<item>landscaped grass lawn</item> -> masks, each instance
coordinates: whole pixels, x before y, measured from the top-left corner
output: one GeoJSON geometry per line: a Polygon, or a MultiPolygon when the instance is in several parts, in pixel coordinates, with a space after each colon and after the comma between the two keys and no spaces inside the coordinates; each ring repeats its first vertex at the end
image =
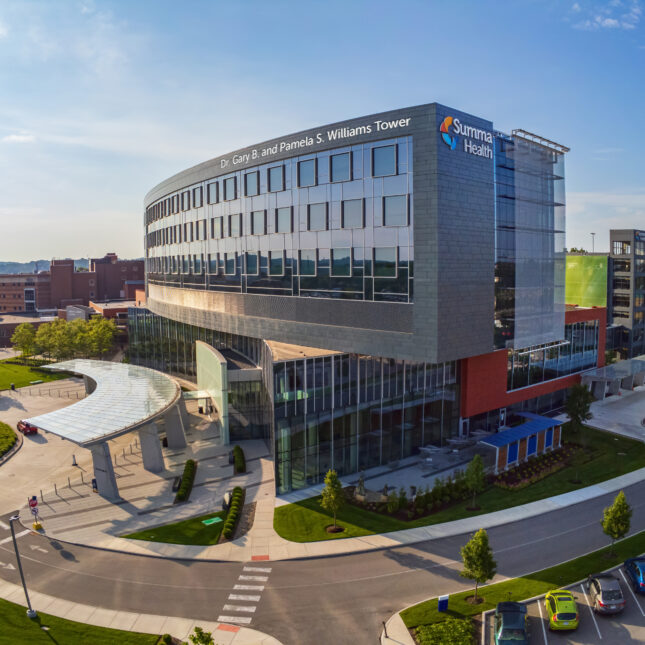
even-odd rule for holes
{"type": "Polygon", "coordinates": [[[64,373],[41,370],[36,367],[15,364],[8,362],[15,359],[6,359],[0,362],[0,390],[5,390],[10,388],[11,383],[14,383],[16,388],[18,388],[30,385],[30,381],[40,380],[46,382],[68,378],[70,374],[64,373]]]}
{"type": "Polygon", "coordinates": [[[560,588],[586,578],[591,573],[596,573],[618,565],[626,559],[640,555],[645,551],[645,531],[615,543],[614,555],[609,556],[610,547],[605,548],[541,571],[518,578],[478,588],[478,596],[484,597],[484,602],[476,605],[467,603],[466,598],[473,595],[473,589],[451,595],[449,601],[449,611],[439,614],[437,599],[422,602],[401,612],[401,616],[409,629],[422,625],[440,622],[449,616],[456,618],[468,618],[494,608],[498,602],[510,600],[519,601],[543,594],[550,590],[560,588]]]}
{"type": "Polygon", "coordinates": [[[113,645],[117,643],[121,645],[154,645],[159,641],[159,636],[102,628],[51,616],[47,614],[38,612],[37,619],[27,619],[25,607],[0,599],[0,645],[34,644],[53,645],[113,645]],[[40,626],[47,626],[49,630],[43,630],[40,626]]]}
{"type": "Polygon", "coordinates": [[[0,422],[0,456],[1,456],[11,449],[15,443],[17,439],[16,433],[10,426],[5,423],[0,422]]]}
{"type": "MultiPolygon", "coordinates": [[[[645,466],[645,443],[590,428],[585,428],[586,445],[594,451],[593,459],[578,467],[569,466],[523,489],[511,491],[492,486],[476,497],[480,510],[476,512],[465,510],[472,504],[472,500],[465,501],[433,514],[407,522],[348,505],[337,514],[337,522],[345,528],[345,532],[332,534],[326,532],[325,527],[332,523],[332,515],[323,510],[320,504],[320,497],[309,498],[293,504],[277,507],[274,516],[274,528],[283,538],[296,542],[304,542],[375,534],[446,522],[496,511],[550,497],[595,484],[645,466]],[[577,474],[580,482],[575,484],[571,481],[577,474]]],[[[565,426],[565,437],[580,443],[580,437],[574,434],[565,426]]]]}
{"type": "Polygon", "coordinates": [[[204,546],[217,544],[226,518],[226,513],[221,511],[182,521],[121,536],[125,538],[167,543],[204,546]],[[218,517],[223,520],[207,526],[201,521],[218,517]]]}

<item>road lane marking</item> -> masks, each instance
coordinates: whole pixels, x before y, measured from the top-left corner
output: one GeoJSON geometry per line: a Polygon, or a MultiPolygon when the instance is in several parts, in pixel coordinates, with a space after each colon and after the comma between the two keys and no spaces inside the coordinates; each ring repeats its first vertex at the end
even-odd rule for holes
{"type": "Polygon", "coordinates": [[[267,582],[268,578],[268,576],[253,576],[241,575],[237,578],[240,580],[252,581],[263,582],[267,582]]]}
{"type": "Polygon", "coordinates": [[[246,624],[250,624],[251,620],[251,617],[241,616],[236,616],[220,615],[217,619],[218,622],[223,623],[233,623],[246,624]]]}
{"type": "Polygon", "coordinates": [[[540,617],[540,624],[542,628],[542,631],[545,645],[548,645],[548,641],[547,636],[545,625],[540,602],[539,600],[536,601],[540,617]]]}
{"type": "Polygon", "coordinates": [[[238,612],[253,613],[256,611],[257,606],[233,605],[229,604],[225,604],[223,608],[224,611],[238,612]]]}
{"type": "Polygon", "coordinates": [[[599,639],[602,639],[602,635],[599,629],[594,612],[592,608],[589,604],[589,601],[583,584],[581,584],[580,587],[584,595],[587,606],[589,610],[599,637],[599,639]]]}
{"type": "Polygon", "coordinates": [[[260,591],[264,591],[264,585],[241,585],[238,584],[234,585],[234,590],[260,591]]]}
{"type": "Polygon", "coordinates": [[[623,579],[642,615],[645,617],[645,613],[633,590],[631,585],[623,572],[622,568],[619,568],[619,571],[623,579]]]}
{"type": "Polygon", "coordinates": [[[257,567],[249,566],[243,566],[243,571],[251,572],[270,573],[272,570],[272,568],[257,567]]]}
{"type": "MultiPolygon", "coordinates": [[[[15,535],[16,539],[21,537],[31,532],[31,529],[27,529],[20,532],[15,535]]],[[[1,540],[0,541],[0,545],[7,543],[11,541],[12,541],[12,537],[8,537],[1,540]]]]}
{"type": "Polygon", "coordinates": [[[261,595],[253,595],[233,594],[229,594],[228,600],[243,601],[250,602],[259,602],[261,595]]]}
{"type": "Polygon", "coordinates": [[[10,526],[4,522],[2,521],[0,521],[0,527],[5,530],[10,530],[10,526]]]}
{"type": "Polygon", "coordinates": [[[30,545],[30,549],[33,551],[36,550],[42,553],[48,553],[48,550],[36,545],[30,545]]]}
{"type": "Polygon", "coordinates": [[[16,568],[10,563],[6,563],[0,562],[0,567],[4,569],[10,570],[14,570],[16,568]]]}

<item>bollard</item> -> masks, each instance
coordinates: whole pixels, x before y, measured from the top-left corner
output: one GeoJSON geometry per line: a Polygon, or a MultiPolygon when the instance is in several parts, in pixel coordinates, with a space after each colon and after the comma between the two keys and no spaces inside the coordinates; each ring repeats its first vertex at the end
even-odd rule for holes
{"type": "Polygon", "coordinates": [[[125,450],[123,447],[122,452],[124,458],[125,460],[125,450]]]}
{"type": "Polygon", "coordinates": [[[41,502],[44,502],[44,499],[42,489],[40,489],[40,492],[41,502]]]}
{"type": "Polygon", "coordinates": [[[57,491],[57,487],[55,482],[54,485],[55,492],[56,496],[58,494],[57,491]]]}
{"type": "Polygon", "coordinates": [[[68,478],[68,486],[71,490],[71,483],[69,475],[68,478]]]}
{"type": "Polygon", "coordinates": [[[76,459],[75,455],[73,453],[72,458],[72,466],[76,466],[78,465],[76,459]]]}
{"type": "Polygon", "coordinates": [[[81,471],[81,483],[84,484],[83,471],[81,471]]]}
{"type": "Polygon", "coordinates": [[[133,455],[133,451],[132,444],[130,444],[130,454],[133,455]]]}

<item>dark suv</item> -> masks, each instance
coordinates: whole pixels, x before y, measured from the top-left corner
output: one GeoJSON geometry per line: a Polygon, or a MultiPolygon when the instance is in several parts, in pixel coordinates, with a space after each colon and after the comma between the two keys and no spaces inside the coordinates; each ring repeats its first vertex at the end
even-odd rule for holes
{"type": "Polygon", "coordinates": [[[526,606],[521,603],[508,601],[498,603],[495,611],[494,624],[494,641],[495,645],[528,645],[529,641],[527,610],[526,606]]]}
{"type": "Polygon", "coordinates": [[[589,593],[589,598],[595,613],[610,614],[620,613],[625,607],[625,602],[618,579],[610,573],[596,574],[590,575],[587,581],[587,589],[589,593]]]}

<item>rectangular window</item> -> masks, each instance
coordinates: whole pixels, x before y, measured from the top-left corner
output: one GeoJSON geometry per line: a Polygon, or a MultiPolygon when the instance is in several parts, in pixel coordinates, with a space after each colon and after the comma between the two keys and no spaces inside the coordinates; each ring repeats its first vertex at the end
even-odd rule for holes
{"type": "Polygon", "coordinates": [[[351,152],[339,154],[330,156],[330,172],[331,182],[351,181],[351,152]]]}
{"type": "Polygon", "coordinates": [[[198,220],[196,223],[195,221],[195,238],[196,240],[200,240],[200,236],[201,224],[198,220]]]}
{"type": "Polygon", "coordinates": [[[202,269],[201,256],[199,255],[194,255],[193,265],[194,267],[194,273],[196,274],[200,274],[202,273],[202,269]]]}
{"type": "Polygon", "coordinates": [[[284,165],[273,167],[268,169],[268,186],[270,192],[276,192],[284,190],[284,165]]]}
{"type": "Polygon", "coordinates": [[[222,217],[219,217],[211,219],[211,239],[218,239],[222,238],[222,217]]]}
{"type": "Polygon", "coordinates": [[[236,252],[225,252],[225,275],[236,275],[236,252]]]}
{"type": "Polygon", "coordinates": [[[338,276],[351,276],[351,249],[349,248],[331,249],[331,275],[335,277],[338,276]]]}
{"type": "Polygon", "coordinates": [[[184,274],[188,274],[189,272],[189,257],[187,256],[181,256],[182,260],[182,273],[184,274]]]}
{"type": "Polygon", "coordinates": [[[245,273],[249,275],[258,275],[258,252],[246,252],[246,269],[245,273]]]}
{"type": "Polygon", "coordinates": [[[363,199],[355,199],[351,200],[346,200],[342,201],[342,228],[360,228],[364,226],[363,215],[363,199]]]}
{"type": "Polygon", "coordinates": [[[408,226],[408,217],[407,206],[408,200],[407,195],[398,195],[396,196],[388,196],[383,198],[383,216],[384,226],[408,226]]]}
{"type": "Polygon", "coordinates": [[[252,235],[266,235],[266,218],[264,209],[259,211],[253,211],[251,214],[251,219],[252,235]]]}
{"type": "Polygon", "coordinates": [[[224,180],[224,200],[227,201],[232,200],[237,198],[236,190],[236,177],[231,177],[224,180]]]}
{"type": "Polygon", "coordinates": [[[299,271],[299,275],[312,276],[316,276],[316,259],[317,251],[313,248],[308,250],[300,250],[299,271]]]}
{"type": "Polygon", "coordinates": [[[242,235],[242,231],[241,214],[235,214],[229,216],[229,237],[239,237],[242,235]]]}
{"type": "Polygon", "coordinates": [[[179,208],[179,197],[178,195],[174,195],[171,199],[172,199],[172,213],[175,214],[178,212],[179,208]]]}
{"type": "Polygon", "coordinates": [[[211,274],[216,274],[217,272],[217,253],[213,253],[208,255],[208,272],[211,274]]]}
{"type": "Polygon", "coordinates": [[[316,204],[308,204],[308,230],[310,231],[327,230],[328,227],[327,222],[327,203],[320,203],[316,204]]]}
{"type": "Polygon", "coordinates": [[[190,241],[193,242],[194,240],[194,224],[195,223],[191,222],[189,224],[189,229],[190,241]]]}
{"type": "Polygon", "coordinates": [[[193,207],[198,208],[202,207],[203,203],[203,194],[202,187],[200,186],[193,189],[193,207]]]}
{"type": "Polygon", "coordinates": [[[269,251],[269,275],[284,275],[284,251],[269,251]]]}
{"type": "Polygon", "coordinates": [[[254,171],[246,174],[245,177],[245,196],[255,196],[259,194],[259,175],[258,171],[254,171]]]}
{"type": "Polygon", "coordinates": [[[631,255],[631,243],[627,241],[613,241],[613,255],[631,255]]]}
{"type": "Polygon", "coordinates": [[[316,186],[316,159],[305,160],[298,163],[298,183],[299,187],[316,186]]]}
{"type": "Polygon", "coordinates": [[[207,188],[208,192],[208,203],[211,204],[217,203],[219,201],[219,197],[218,182],[210,183],[207,188]]]}
{"type": "Polygon", "coordinates": [[[190,209],[190,192],[188,191],[184,191],[181,195],[181,211],[185,211],[190,209]]]}
{"type": "Polygon", "coordinates": [[[397,174],[397,149],[396,145],[388,145],[390,146],[377,147],[373,148],[372,155],[372,175],[376,177],[381,176],[393,175],[397,174]]]}
{"type": "Polygon", "coordinates": [[[277,208],[275,212],[275,232],[280,233],[292,233],[292,211],[291,207],[284,207],[282,208],[277,208]]]}
{"type": "Polygon", "coordinates": [[[397,273],[397,250],[394,246],[389,248],[374,248],[374,277],[396,277],[397,273]]]}

